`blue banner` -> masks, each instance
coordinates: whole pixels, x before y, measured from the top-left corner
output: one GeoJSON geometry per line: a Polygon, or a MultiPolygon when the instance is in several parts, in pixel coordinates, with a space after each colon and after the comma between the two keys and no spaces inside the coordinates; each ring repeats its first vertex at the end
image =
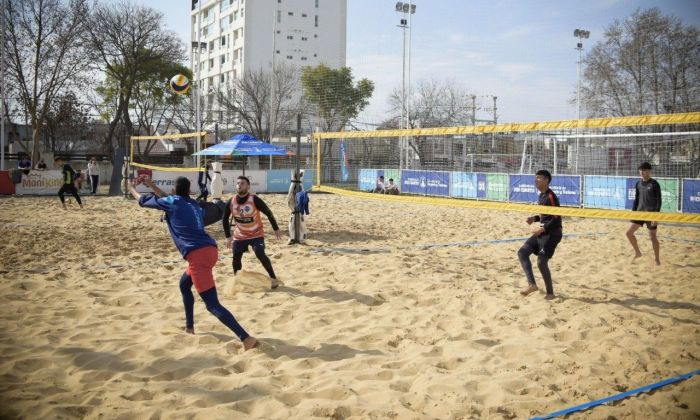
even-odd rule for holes
{"type": "Polygon", "coordinates": [[[628,200],[627,177],[592,176],[584,176],[584,207],[617,209],[626,209],[628,200]]]}
{"type": "Polygon", "coordinates": [[[280,170],[271,170],[267,171],[267,192],[288,192],[291,181],[291,176],[292,170],[286,169],[280,170]]]}
{"type": "Polygon", "coordinates": [[[372,192],[375,189],[378,176],[378,171],[375,169],[360,169],[358,180],[358,188],[362,191],[368,191],[372,192]]]}
{"type": "Polygon", "coordinates": [[[348,161],[348,157],[346,153],[345,143],[342,139],[339,146],[340,150],[339,153],[340,159],[340,163],[341,179],[343,182],[347,182],[349,175],[348,167],[349,167],[348,161]]]}
{"type": "Polygon", "coordinates": [[[451,189],[453,197],[464,198],[477,198],[477,188],[478,182],[476,173],[452,172],[451,179],[452,177],[451,189]]]}
{"type": "Polygon", "coordinates": [[[687,213],[700,213],[700,179],[689,179],[687,178],[682,180],[682,212],[687,213]]]}
{"type": "MultiPolygon", "coordinates": [[[[292,177],[293,170],[287,169],[280,170],[267,170],[267,188],[266,192],[288,192],[292,177]]],[[[302,179],[302,184],[305,191],[310,191],[312,188],[315,174],[315,170],[308,169],[304,171],[304,175],[302,179]]]]}
{"type": "Polygon", "coordinates": [[[407,170],[401,171],[401,191],[404,193],[426,195],[449,196],[450,190],[450,172],[436,172],[407,170]]]}
{"type": "MultiPolygon", "coordinates": [[[[580,206],[580,200],[581,180],[580,176],[564,175],[554,175],[549,187],[557,196],[561,206],[580,206]]],[[[509,186],[509,201],[536,203],[539,198],[539,191],[535,188],[535,175],[516,174],[510,175],[509,186]]]]}
{"type": "Polygon", "coordinates": [[[481,173],[477,173],[476,175],[477,183],[477,198],[480,199],[485,199],[487,195],[487,179],[486,174],[481,173]]]}

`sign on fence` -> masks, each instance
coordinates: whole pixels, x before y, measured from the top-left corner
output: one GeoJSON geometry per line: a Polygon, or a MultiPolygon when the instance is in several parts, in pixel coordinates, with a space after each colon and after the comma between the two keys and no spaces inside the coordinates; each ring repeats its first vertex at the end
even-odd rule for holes
{"type": "Polygon", "coordinates": [[[682,180],[682,211],[686,213],[700,213],[700,179],[689,179],[687,178],[682,180]]]}
{"type": "MultiPolygon", "coordinates": [[[[557,196],[561,205],[570,206],[580,206],[580,188],[581,180],[580,176],[562,175],[555,175],[550,184],[550,188],[557,196]]],[[[536,203],[539,197],[539,192],[535,185],[535,175],[520,174],[510,175],[510,193],[509,197],[511,201],[521,202],[536,203]]]]}
{"type": "Polygon", "coordinates": [[[401,192],[405,193],[426,195],[443,196],[450,196],[450,172],[403,170],[401,173],[401,192]]]}

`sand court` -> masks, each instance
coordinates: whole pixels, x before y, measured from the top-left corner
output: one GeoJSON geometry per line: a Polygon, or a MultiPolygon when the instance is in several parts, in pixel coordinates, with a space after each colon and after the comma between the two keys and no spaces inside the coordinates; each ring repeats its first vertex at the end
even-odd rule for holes
{"type": "MultiPolygon", "coordinates": [[[[700,361],[700,228],[662,224],[659,230],[662,266],[656,267],[645,227],[637,235],[644,257],[632,263],[633,252],[624,235],[628,223],[588,219],[564,219],[565,236],[550,263],[557,298],[546,302],[541,291],[523,299],[517,292],[526,284],[516,253],[528,233],[525,214],[376,201],[314,193],[307,225],[311,234],[305,246],[290,246],[272,237],[266,220],[266,251],[283,285],[270,292],[269,280],[252,252],[244,254],[243,271],[235,280],[220,224],[207,228],[219,244],[220,261],[214,272],[221,302],[262,345],[245,353],[239,340],[195,299],[195,336],[184,334],[184,315],[178,281],[185,266],[158,214],[118,197],[85,197],[85,210],[78,210],[75,201],[63,212],[57,198],[0,198],[2,257],[0,264],[0,388],[3,399],[1,418],[210,418],[521,418],[548,413],[699,369],[700,361]]],[[[648,418],[683,419],[700,417],[700,377],[580,414],[572,418],[648,418]]],[[[289,216],[285,195],[262,195],[283,227],[289,216]]],[[[535,276],[542,291],[544,285],[535,266],[535,276]]]]}

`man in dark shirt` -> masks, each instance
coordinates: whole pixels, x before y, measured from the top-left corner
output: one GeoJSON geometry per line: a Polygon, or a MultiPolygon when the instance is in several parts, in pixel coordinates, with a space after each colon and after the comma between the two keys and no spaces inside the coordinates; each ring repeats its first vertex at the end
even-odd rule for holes
{"type": "MultiPolygon", "coordinates": [[[[632,211],[637,211],[660,212],[662,203],[661,189],[659,183],[651,177],[651,164],[647,162],[643,162],[638,168],[641,179],[637,183],[635,187],[635,198],[632,211]]],[[[655,263],[660,266],[660,245],[657,236],[657,230],[658,226],[657,222],[646,221],[638,221],[632,220],[626,235],[635,252],[634,260],[642,256],[634,233],[642,226],[646,223],[655,256],[655,263]]]]}
{"type": "MultiPolygon", "coordinates": [[[[538,290],[535,280],[529,255],[536,254],[538,258],[537,264],[546,288],[546,299],[551,300],[554,296],[551,274],[548,265],[548,260],[552,258],[556,248],[562,237],[562,224],[560,216],[543,214],[529,217],[525,221],[530,225],[535,222],[540,222],[540,226],[518,251],[518,257],[527,278],[528,286],[520,292],[524,297],[538,290]]],[[[535,182],[537,188],[540,192],[538,204],[544,206],[560,206],[557,196],[549,187],[552,176],[547,170],[540,170],[536,173],[535,182]]]]}
{"type": "MultiPolygon", "coordinates": [[[[76,187],[76,173],[72,167],[68,163],[64,163],[62,168],[63,184],[59,190],[58,195],[61,202],[64,210],[66,209],[64,194],[67,193],[71,193],[78,203],[81,209],[83,206],[76,187]]],[[[59,160],[55,160],[57,165],[61,165],[63,162],[59,160]]]]}
{"type": "Polygon", "coordinates": [[[270,259],[265,255],[264,231],[260,213],[265,214],[271,223],[276,238],[281,240],[281,233],[271,210],[257,195],[249,192],[250,182],[246,176],[238,176],[236,183],[237,194],[228,201],[222,220],[228,248],[233,240],[233,264],[234,276],[242,267],[242,255],[251,247],[267,272],[271,280],[271,289],[278,288],[279,283],[274,272],[270,259]],[[230,228],[230,219],[232,215],[235,226],[232,239],[230,228]]]}

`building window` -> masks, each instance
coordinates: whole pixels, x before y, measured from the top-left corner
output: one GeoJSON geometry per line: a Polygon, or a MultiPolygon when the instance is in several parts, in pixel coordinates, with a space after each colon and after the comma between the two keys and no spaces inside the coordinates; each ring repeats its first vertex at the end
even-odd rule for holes
{"type": "Polygon", "coordinates": [[[226,38],[227,37],[223,36],[221,38],[221,45],[223,48],[226,44],[226,38]]]}
{"type": "Polygon", "coordinates": [[[214,41],[210,41],[208,46],[208,50],[211,51],[213,50],[215,45],[214,46],[215,42],[214,41]]]}
{"type": "Polygon", "coordinates": [[[288,12],[289,17],[290,16],[293,16],[293,12],[288,12]]]}
{"type": "Polygon", "coordinates": [[[238,11],[235,11],[233,15],[232,14],[232,19],[235,20],[239,19],[238,18],[238,11]]]}
{"type": "Polygon", "coordinates": [[[225,76],[226,75],[222,74],[220,76],[220,82],[221,84],[225,83],[225,76]]]}
{"type": "Polygon", "coordinates": [[[276,50],[276,54],[280,54],[280,50],[276,50]]]}
{"type": "Polygon", "coordinates": [[[317,57],[317,55],[318,54],[314,53],[314,57],[317,57]]]}
{"type": "Polygon", "coordinates": [[[282,0],[278,0],[278,4],[281,4],[282,0]]]}
{"type": "Polygon", "coordinates": [[[279,34],[282,32],[279,30],[277,30],[276,33],[279,34]]]}
{"type": "Polygon", "coordinates": [[[306,61],[307,59],[307,57],[301,57],[301,61],[306,61]]]}
{"type": "Polygon", "coordinates": [[[225,55],[221,55],[220,59],[220,63],[223,65],[226,61],[226,59],[225,55]]]}
{"type": "Polygon", "coordinates": [[[319,0],[315,0],[315,8],[318,8],[319,6],[319,0]]]}
{"type": "Polygon", "coordinates": [[[302,13],[302,17],[307,17],[307,14],[306,13],[302,13]]]}
{"type": "Polygon", "coordinates": [[[240,10],[241,14],[241,18],[245,17],[244,16],[244,9],[242,9],[240,10]]]}
{"type": "Polygon", "coordinates": [[[301,39],[302,41],[306,41],[309,39],[306,37],[302,37],[301,39]]]}
{"type": "Polygon", "coordinates": [[[315,27],[318,27],[319,25],[319,16],[317,15],[315,15],[315,27]]]}
{"type": "Polygon", "coordinates": [[[288,59],[292,59],[294,58],[290,55],[287,55],[286,58],[288,59]]]}
{"type": "Polygon", "coordinates": [[[277,11],[277,23],[281,23],[281,11],[277,11]]]}
{"type": "Polygon", "coordinates": [[[214,67],[214,59],[210,59],[209,66],[210,69],[214,67]]]}
{"type": "Polygon", "coordinates": [[[293,36],[292,35],[288,35],[287,38],[289,40],[293,40],[293,36]]]}

